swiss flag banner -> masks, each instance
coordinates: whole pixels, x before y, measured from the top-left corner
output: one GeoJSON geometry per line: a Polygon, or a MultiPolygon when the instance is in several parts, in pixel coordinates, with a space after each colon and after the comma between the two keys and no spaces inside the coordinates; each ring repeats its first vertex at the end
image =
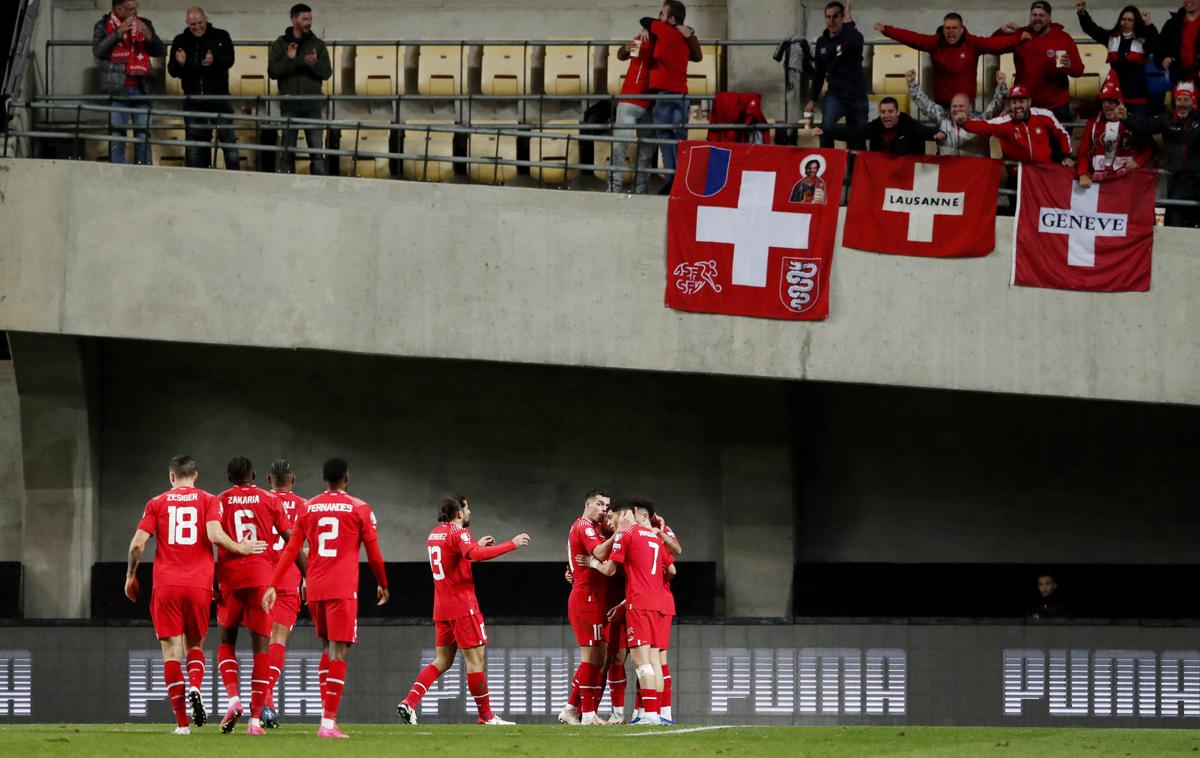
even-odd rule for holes
{"type": "Polygon", "coordinates": [[[1012,284],[1023,286],[1109,292],[1150,290],[1156,171],[1140,169],[1109,181],[1098,182],[1085,189],[1078,184],[1074,171],[1054,164],[1026,165],[1020,167],[1016,231],[1014,237],[1012,284]]]}
{"type": "Polygon", "coordinates": [[[669,201],[666,306],[679,310],[798,320],[820,320],[828,317],[830,272],[846,158],[845,151],[726,143],[681,142],[679,148],[678,168],[669,201]]]}
{"type": "Polygon", "coordinates": [[[875,252],[934,257],[977,257],[989,255],[995,247],[995,221],[998,190],[1004,168],[1000,161],[982,158],[947,156],[898,156],[869,152],[857,152],[842,242],[846,247],[875,252]]]}

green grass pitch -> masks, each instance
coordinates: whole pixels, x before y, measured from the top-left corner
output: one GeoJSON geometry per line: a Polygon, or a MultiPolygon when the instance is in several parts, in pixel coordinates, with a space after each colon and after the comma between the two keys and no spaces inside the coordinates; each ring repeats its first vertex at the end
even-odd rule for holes
{"type": "Polygon", "coordinates": [[[790,758],[860,756],[1082,756],[1190,756],[1200,754],[1200,730],[925,727],[786,727],[674,728],[526,726],[496,728],[460,725],[344,725],[351,740],[317,740],[314,725],[287,725],[255,739],[240,732],[223,737],[213,724],[193,731],[191,737],[175,737],[171,725],[0,725],[0,755],[23,757],[36,756],[116,755],[155,758],[213,756],[292,756],[331,755],[379,758],[386,756],[441,756],[529,758],[557,758],[561,756],[651,756],[661,758],[692,756],[777,756],[790,758]]]}

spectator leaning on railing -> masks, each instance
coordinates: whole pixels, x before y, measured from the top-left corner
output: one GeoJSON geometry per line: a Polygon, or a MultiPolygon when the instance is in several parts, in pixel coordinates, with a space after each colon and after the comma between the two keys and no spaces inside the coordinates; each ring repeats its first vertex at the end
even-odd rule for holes
{"type": "MultiPolygon", "coordinates": [[[[1174,90],[1174,112],[1160,114],[1152,119],[1129,114],[1125,123],[1134,133],[1148,136],[1161,134],[1163,142],[1163,155],[1159,165],[1170,172],[1167,198],[1194,201],[1200,200],[1200,114],[1196,109],[1195,89],[1184,83],[1174,90]]],[[[1170,226],[1193,227],[1200,225],[1200,209],[1193,207],[1167,206],[1165,223],[1170,226]]]]}
{"type": "Polygon", "coordinates": [[[973,112],[972,99],[960,92],[952,97],[948,109],[937,103],[919,88],[915,70],[905,72],[910,95],[923,115],[935,120],[941,132],[945,133],[945,139],[938,142],[938,155],[948,155],[990,157],[990,140],[967,131],[953,120],[959,114],[965,114],[972,118],[990,119],[1003,110],[1008,90],[1005,73],[996,71],[997,88],[989,105],[982,113],[973,112]]]}
{"type": "MultiPolygon", "coordinates": [[[[182,89],[186,95],[229,95],[229,71],[235,60],[234,46],[228,33],[210,25],[202,7],[193,7],[187,10],[186,19],[187,29],[174,38],[168,57],[168,73],[181,80],[182,89]]],[[[188,141],[209,141],[215,127],[220,142],[236,143],[236,134],[229,119],[193,116],[186,119],[186,136],[188,141]]],[[[189,99],[184,104],[184,110],[201,112],[231,114],[234,110],[227,100],[209,100],[193,101],[189,99]]],[[[185,156],[185,165],[189,167],[206,167],[210,165],[211,153],[210,148],[187,146],[185,156]]],[[[237,148],[223,148],[226,168],[233,170],[239,169],[239,154],[237,148]]]]}
{"type": "Polygon", "coordinates": [[[1076,44],[1060,23],[1052,23],[1052,8],[1048,0],[1035,0],[1031,6],[1028,26],[1021,28],[1009,23],[998,31],[1007,34],[1018,32],[1025,41],[1013,51],[1016,70],[1014,85],[1020,85],[1027,89],[1033,107],[1050,109],[1061,123],[1071,121],[1069,77],[1079,77],[1084,73],[1083,64],[1076,44]]]}
{"type": "MultiPolygon", "coordinates": [[[[634,129],[624,128],[636,124],[652,123],[652,101],[630,96],[647,94],[650,89],[649,77],[654,41],[645,31],[618,49],[617,58],[622,61],[630,61],[620,94],[626,97],[618,101],[614,121],[614,137],[631,139],[639,136],[645,139],[649,134],[638,134],[634,129]]],[[[636,194],[647,194],[649,175],[648,170],[655,151],[655,144],[640,141],[637,145],[635,188],[636,194]]],[[[614,142],[612,149],[612,164],[614,168],[609,177],[611,190],[617,193],[624,190],[624,168],[628,162],[628,153],[633,147],[630,143],[614,142]]]]}
{"type": "MultiPolygon", "coordinates": [[[[92,47],[94,57],[100,60],[100,84],[102,92],[113,96],[111,105],[118,108],[146,108],[138,112],[111,112],[110,117],[110,130],[113,135],[125,136],[129,125],[134,126],[134,136],[144,140],[150,137],[146,129],[149,119],[146,103],[122,99],[122,96],[150,94],[151,88],[151,57],[163,56],[165,47],[150,21],[138,16],[138,0],[112,0],[111,11],[94,25],[92,47]]],[[[110,162],[126,163],[126,142],[110,141],[109,146],[110,162]]],[[[138,164],[149,165],[153,162],[150,145],[145,142],[135,143],[135,159],[138,164]]]]}
{"type": "MultiPolygon", "coordinates": [[[[679,99],[667,98],[655,100],[652,110],[652,122],[656,124],[669,124],[673,127],[658,131],[657,135],[660,139],[685,140],[689,112],[687,71],[689,62],[699,62],[704,58],[693,28],[685,26],[686,6],[677,0],[669,0],[662,5],[658,18],[642,18],[641,23],[645,32],[653,41],[649,78],[650,92],[663,95],[679,95],[679,99]]],[[[665,169],[676,169],[677,147],[672,144],[663,144],[661,148],[662,164],[665,169]]],[[[673,184],[669,178],[664,192],[673,184]]]]}
{"type": "Polygon", "coordinates": [[[1182,7],[1171,15],[1161,31],[1156,56],[1161,65],[1168,71],[1172,84],[1183,82],[1195,82],[1200,71],[1200,0],[1184,0],[1182,7]]]}
{"type": "Polygon", "coordinates": [[[900,112],[898,102],[894,97],[884,97],[879,103],[879,117],[862,126],[823,126],[815,130],[818,136],[830,135],[836,140],[851,142],[866,142],[870,151],[888,153],[896,155],[924,155],[926,140],[942,140],[947,136],[935,126],[928,126],[917,121],[907,114],[900,112]]]}
{"type": "Polygon", "coordinates": [[[1076,8],[1081,28],[1091,38],[1107,47],[1107,62],[1118,77],[1126,108],[1131,112],[1146,115],[1148,110],[1147,87],[1145,68],[1151,54],[1158,42],[1158,30],[1150,21],[1150,14],[1133,6],[1126,6],[1120,12],[1116,25],[1111,29],[1104,29],[1092,19],[1086,8],[1086,0],[1076,0],[1076,8]]]}
{"type": "MultiPolygon", "coordinates": [[[[321,95],[323,82],[332,76],[332,67],[326,44],[312,33],[312,10],[307,4],[296,4],[290,10],[291,26],[271,44],[268,63],[268,76],[277,81],[279,95],[321,95]]],[[[284,100],[280,102],[280,115],[302,118],[322,118],[325,112],[321,100],[284,100]]],[[[324,146],[321,127],[304,127],[307,147],[320,149],[324,146]]],[[[326,174],[324,156],[310,153],[310,174],[326,174]]],[[[284,129],[283,143],[285,148],[296,148],[300,127],[284,129]]],[[[281,168],[284,173],[291,173],[294,169],[295,153],[290,150],[284,152],[281,168]]]]}
{"type": "MultiPolygon", "coordinates": [[[[821,147],[830,148],[834,147],[834,137],[828,132],[844,115],[848,128],[861,127],[868,122],[867,86],[862,68],[864,40],[851,18],[852,3],[848,0],[846,6],[836,0],[825,6],[825,29],[813,47],[813,79],[811,99],[805,105],[804,112],[812,113],[824,87],[825,94],[822,104],[822,125],[827,129],[820,141],[821,147]]],[[[851,142],[851,149],[862,149],[862,143],[851,142]]]]}
{"type": "Polygon", "coordinates": [[[961,15],[949,12],[934,34],[923,34],[893,26],[876,23],[873,28],[888,37],[917,50],[930,53],[933,70],[933,100],[944,108],[949,106],[954,96],[962,92],[973,102],[977,93],[977,67],[979,57],[984,54],[1000,54],[1012,51],[1020,44],[1020,34],[999,34],[988,37],[973,36],[965,29],[961,15]]]}
{"type": "Polygon", "coordinates": [[[1147,164],[1152,160],[1154,152],[1152,141],[1135,133],[1122,123],[1127,112],[1122,101],[1122,93],[1115,69],[1111,69],[1099,95],[1102,111],[1086,123],[1080,142],[1077,170],[1081,187],[1089,187],[1094,181],[1101,182],[1116,178],[1147,164]]]}

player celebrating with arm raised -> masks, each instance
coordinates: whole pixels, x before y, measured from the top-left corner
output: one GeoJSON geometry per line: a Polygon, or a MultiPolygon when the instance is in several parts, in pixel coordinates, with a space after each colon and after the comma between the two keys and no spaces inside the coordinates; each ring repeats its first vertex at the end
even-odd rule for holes
{"type": "Polygon", "coordinates": [[[457,651],[461,648],[466,665],[468,687],[476,702],[480,725],[514,725],[492,713],[484,669],[487,638],[484,622],[475,594],[471,563],[488,560],[528,545],[531,539],[523,532],[507,542],[496,544],[490,535],[476,543],[469,531],[471,512],[467,498],[458,494],[448,494],[441,499],[438,511],[439,525],[432,530],[426,543],[435,591],[433,616],[436,629],[436,653],[434,661],[422,670],[407,696],[397,707],[401,723],[417,724],[416,710],[427,690],[452,664],[457,651]]]}
{"type": "MultiPolygon", "coordinates": [[[[602,724],[596,713],[603,685],[603,666],[606,655],[604,635],[606,608],[606,577],[588,566],[579,566],[572,559],[570,563],[572,574],[572,587],[568,603],[568,618],[581,651],[581,662],[575,674],[573,685],[578,688],[579,708],[569,701],[559,716],[559,721],[564,723],[590,725],[602,724]]],[[[572,524],[568,539],[568,557],[581,554],[594,556],[596,549],[607,540],[601,530],[610,501],[609,493],[601,489],[594,489],[585,496],[583,515],[572,524]]]]}
{"type": "Polygon", "coordinates": [[[262,598],[263,608],[270,611],[276,603],[278,588],[307,540],[310,547],[307,570],[307,600],[317,635],[323,642],[324,652],[318,667],[328,673],[320,680],[323,713],[317,735],[324,738],[347,738],[336,725],[337,713],[345,686],[347,653],[357,638],[357,618],[360,550],[365,546],[368,562],[377,583],[377,605],[384,605],[390,597],[383,558],[379,550],[376,519],[370,505],[346,493],[349,481],[348,464],[340,458],[327,460],[323,467],[323,477],[329,489],[301,507],[292,535],[275,569],[274,575],[262,598]]]}
{"type": "Polygon", "coordinates": [[[169,474],[172,489],[149,500],[130,544],[125,594],[133,602],[137,601],[140,589],[136,571],[148,540],[153,536],[157,538],[151,611],[155,632],[162,645],[164,679],[177,720],[176,734],[190,734],[185,702],[183,660],[186,649],[189,687],[187,697],[192,709],[192,721],[200,727],[208,720],[198,691],[203,681],[205,656],[202,648],[209,621],[214,573],[213,544],[240,555],[262,554],[267,544],[256,540],[233,542],[222,528],[216,498],[195,486],[198,473],[195,459],[184,455],[171,459],[169,474]]]}

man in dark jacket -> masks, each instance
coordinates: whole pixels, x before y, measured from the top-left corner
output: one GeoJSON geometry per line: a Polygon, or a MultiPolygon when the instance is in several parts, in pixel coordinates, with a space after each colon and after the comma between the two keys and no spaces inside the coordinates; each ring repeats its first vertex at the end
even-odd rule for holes
{"type": "MultiPolygon", "coordinates": [[[[1196,108],[1195,90],[1187,86],[1179,86],[1174,93],[1175,111],[1150,118],[1141,117],[1131,114],[1127,118],[1126,125],[1136,134],[1148,135],[1161,134],[1164,148],[1162,167],[1171,172],[1168,187],[1168,198],[1183,200],[1200,200],[1200,113],[1196,108]]],[[[1166,224],[1170,226],[1195,227],[1200,223],[1200,210],[1195,207],[1167,206],[1166,224]]]]}
{"type": "Polygon", "coordinates": [[[1176,85],[1181,82],[1194,81],[1200,73],[1200,0],[1184,0],[1182,7],[1171,15],[1163,27],[1159,36],[1156,58],[1168,72],[1172,84],[1176,85]]]}
{"type": "MultiPolygon", "coordinates": [[[[168,57],[168,74],[181,80],[182,88],[186,95],[229,95],[229,71],[235,60],[234,47],[228,33],[210,25],[203,10],[199,6],[188,9],[186,17],[187,30],[174,37],[168,57]]],[[[218,117],[197,116],[186,119],[186,137],[188,141],[210,141],[215,127],[220,142],[236,143],[236,135],[230,120],[218,117]]],[[[206,100],[193,101],[189,98],[184,105],[184,110],[208,113],[233,114],[233,109],[227,100],[206,100]]],[[[209,167],[212,152],[207,148],[188,146],[186,150],[185,165],[189,167],[209,167]]],[[[239,169],[239,155],[236,148],[223,148],[226,167],[231,170],[239,169]]]]}
{"type": "MultiPolygon", "coordinates": [[[[109,102],[112,107],[126,109],[145,108],[136,112],[123,111],[110,113],[110,130],[113,135],[125,137],[129,126],[134,127],[134,136],[148,141],[148,107],[145,101],[132,101],[119,97],[147,95],[151,90],[151,58],[164,55],[165,47],[149,19],[138,17],[138,0],[112,0],[111,12],[100,19],[94,26],[92,48],[94,57],[100,60],[100,85],[103,92],[115,97],[109,102]]],[[[126,143],[113,141],[109,143],[110,161],[115,164],[126,163],[126,143]]],[[[135,143],[135,161],[141,165],[149,165],[153,162],[149,142],[135,143]]]]}
{"type": "Polygon", "coordinates": [[[816,130],[823,141],[827,135],[832,140],[843,140],[849,142],[866,142],[870,151],[887,153],[895,155],[924,155],[926,140],[942,140],[947,136],[935,126],[924,125],[899,110],[898,101],[892,97],[885,97],[879,103],[879,117],[863,126],[825,127],[816,130]]]}
{"type": "MultiPolygon", "coordinates": [[[[324,42],[312,33],[312,8],[302,3],[293,6],[290,11],[292,25],[271,44],[268,63],[268,75],[277,82],[279,95],[308,96],[321,95],[323,82],[332,76],[332,67],[328,51],[324,42]]],[[[322,118],[324,114],[322,101],[313,99],[291,101],[283,99],[280,103],[281,115],[302,118],[322,118]]],[[[321,149],[323,145],[322,129],[304,127],[307,147],[321,149]]],[[[326,174],[324,156],[311,154],[310,174],[326,174]]],[[[284,129],[284,148],[296,148],[299,128],[284,129]]],[[[284,152],[281,167],[283,172],[290,173],[294,170],[294,152],[284,152]]]]}
{"type": "MultiPolygon", "coordinates": [[[[828,85],[822,105],[822,124],[827,133],[844,115],[848,127],[861,127],[868,121],[867,85],[862,71],[864,39],[851,19],[851,3],[846,6],[836,0],[825,7],[826,31],[821,34],[814,47],[813,56],[814,76],[811,98],[804,107],[805,112],[812,113],[827,81],[828,85]]],[[[827,148],[833,147],[833,136],[822,136],[820,145],[827,148]]],[[[861,149],[861,144],[852,142],[850,147],[861,149]]]]}

